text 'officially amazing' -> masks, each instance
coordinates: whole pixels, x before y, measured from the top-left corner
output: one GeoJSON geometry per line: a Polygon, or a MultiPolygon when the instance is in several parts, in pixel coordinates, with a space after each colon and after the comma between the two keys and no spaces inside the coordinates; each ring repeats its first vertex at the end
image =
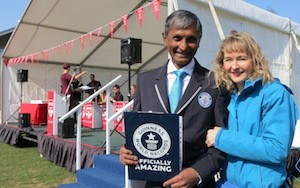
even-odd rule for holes
{"type": "Polygon", "coordinates": [[[172,172],[171,161],[167,160],[163,160],[147,159],[139,159],[139,164],[135,166],[135,170],[140,170],[153,171],[168,172],[172,172]]]}

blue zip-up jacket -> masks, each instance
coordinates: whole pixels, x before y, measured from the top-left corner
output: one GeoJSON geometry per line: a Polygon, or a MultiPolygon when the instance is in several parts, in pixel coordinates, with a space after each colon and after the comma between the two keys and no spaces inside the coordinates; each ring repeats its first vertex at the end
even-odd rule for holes
{"type": "Polygon", "coordinates": [[[254,81],[246,80],[244,89],[239,95],[233,94],[228,108],[229,112],[228,129],[221,129],[216,136],[215,147],[228,154],[227,161],[224,168],[227,181],[242,188],[278,188],[284,183],[287,177],[286,168],[286,158],[290,149],[296,123],[298,116],[298,111],[295,103],[293,99],[291,90],[287,87],[281,84],[278,79],[271,83],[267,83],[263,86],[260,78],[254,81]]]}

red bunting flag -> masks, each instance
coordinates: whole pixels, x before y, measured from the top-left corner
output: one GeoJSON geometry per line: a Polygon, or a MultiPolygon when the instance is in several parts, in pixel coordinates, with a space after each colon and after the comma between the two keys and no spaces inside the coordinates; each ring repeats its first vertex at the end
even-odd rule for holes
{"type": "Polygon", "coordinates": [[[15,58],[12,58],[11,61],[12,64],[16,63],[15,62],[15,58]]]}
{"type": "Polygon", "coordinates": [[[84,48],[84,39],[85,35],[82,35],[80,38],[81,46],[83,50],[84,48]]]}
{"type": "Polygon", "coordinates": [[[70,47],[68,42],[66,42],[65,44],[64,42],[64,47],[67,54],[70,52],[70,47]]]}
{"type": "Polygon", "coordinates": [[[28,61],[28,58],[30,57],[26,56],[25,57],[25,63],[29,62],[28,61]]]}
{"type": "Polygon", "coordinates": [[[39,60],[38,53],[35,53],[34,56],[35,61],[36,59],[36,63],[39,63],[39,60]]]}
{"type": "Polygon", "coordinates": [[[97,33],[97,37],[99,38],[101,34],[101,29],[103,28],[99,27],[97,33]]]}
{"type": "Polygon", "coordinates": [[[23,55],[21,58],[21,63],[24,63],[25,57],[23,55]]]}
{"type": "Polygon", "coordinates": [[[23,63],[23,57],[19,57],[18,62],[19,63],[23,63]]]}
{"type": "Polygon", "coordinates": [[[160,5],[160,0],[154,0],[151,5],[154,13],[157,19],[161,18],[160,17],[160,9],[161,3],[160,5]]]}
{"type": "Polygon", "coordinates": [[[113,38],[114,30],[114,22],[110,22],[110,34],[111,38],[113,38]]]}
{"type": "Polygon", "coordinates": [[[51,50],[51,56],[53,57],[54,56],[55,48],[56,47],[52,47],[51,50]]]}
{"type": "Polygon", "coordinates": [[[90,46],[92,46],[92,42],[93,32],[89,32],[89,42],[90,46]]]}
{"type": "Polygon", "coordinates": [[[25,58],[23,55],[21,58],[21,63],[26,63],[24,62],[25,58]]]}
{"type": "Polygon", "coordinates": [[[65,49],[67,53],[70,53],[73,47],[74,40],[73,40],[66,42],[64,45],[65,49]]]}
{"type": "Polygon", "coordinates": [[[41,52],[41,54],[43,58],[43,60],[47,61],[48,59],[48,50],[43,50],[45,51],[41,52]]]}
{"type": "Polygon", "coordinates": [[[32,54],[31,53],[30,58],[32,63],[34,63],[34,55],[32,54]]]}
{"type": "Polygon", "coordinates": [[[139,25],[142,27],[143,23],[143,20],[144,8],[142,7],[143,8],[139,8],[136,12],[138,16],[139,25]]]}
{"type": "Polygon", "coordinates": [[[18,64],[20,62],[20,58],[18,58],[20,57],[16,58],[16,63],[18,64]]]}
{"type": "Polygon", "coordinates": [[[9,59],[8,62],[9,65],[11,65],[12,61],[12,59],[9,59]]]}
{"type": "Polygon", "coordinates": [[[12,65],[15,65],[16,63],[15,64],[16,58],[13,58],[12,61],[12,65]]]}
{"type": "Polygon", "coordinates": [[[73,48],[74,44],[74,39],[68,42],[69,52],[71,52],[73,48]]]}
{"type": "Polygon", "coordinates": [[[128,15],[124,15],[122,18],[125,31],[126,31],[127,34],[128,30],[128,15]]]}

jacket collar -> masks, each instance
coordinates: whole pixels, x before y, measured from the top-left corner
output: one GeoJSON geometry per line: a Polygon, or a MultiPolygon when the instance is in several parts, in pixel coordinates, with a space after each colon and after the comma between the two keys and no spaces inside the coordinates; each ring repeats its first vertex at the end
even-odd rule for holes
{"type": "MultiPolygon", "coordinates": [[[[191,76],[191,79],[181,99],[178,104],[178,106],[175,112],[176,113],[178,114],[183,111],[197,94],[198,94],[202,87],[204,87],[210,83],[207,82],[211,79],[205,79],[205,77],[209,75],[207,75],[207,70],[201,66],[200,65],[197,61],[195,58],[195,65],[194,70],[191,76]]],[[[168,98],[167,81],[167,63],[159,69],[157,73],[154,77],[156,80],[156,92],[162,104],[161,104],[164,108],[167,114],[168,113],[170,112],[170,107],[168,98]]]]}

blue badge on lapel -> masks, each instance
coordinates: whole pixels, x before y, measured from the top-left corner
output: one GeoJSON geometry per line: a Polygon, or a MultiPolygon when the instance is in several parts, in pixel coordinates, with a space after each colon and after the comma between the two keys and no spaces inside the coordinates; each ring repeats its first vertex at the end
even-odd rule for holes
{"type": "Polygon", "coordinates": [[[206,108],[210,107],[210,106],[212,103],[212,99],[211,95],[207,92],[201,92],[198,96],[198,102],[201,107],[206,108]]]}

